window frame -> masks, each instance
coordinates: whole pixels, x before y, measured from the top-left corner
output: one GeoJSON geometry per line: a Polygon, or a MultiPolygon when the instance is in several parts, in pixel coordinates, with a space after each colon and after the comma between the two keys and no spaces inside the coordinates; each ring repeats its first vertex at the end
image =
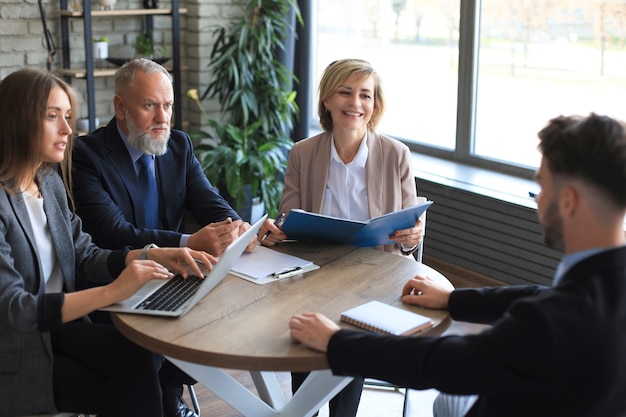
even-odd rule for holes
{"type": "Polygon", "coordinates": [[[472,154],[473,145],[475,140],[476,100],[478,77],[478,57],[480,37],[480,0],[460,0],[459,45],[459,64],[457,98],[455,150],[450,150],[406,140],[400,137],[395,138],[406,144],[411,151],[448,160],[515,176],[533,180],[536,170],[501,161],[494,160],[472,154]]]}

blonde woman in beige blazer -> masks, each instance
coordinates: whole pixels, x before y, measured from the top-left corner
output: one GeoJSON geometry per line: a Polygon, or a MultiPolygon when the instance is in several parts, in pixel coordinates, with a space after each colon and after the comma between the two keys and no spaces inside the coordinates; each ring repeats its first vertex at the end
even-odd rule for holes
{"type": "MultiPolygon", "coordinates": [[[[319,85],[318,112],[323,133],[296,143],[290,152],[279,212],[286,213],[293,209],[303,209],[307,211],[357,220],[364,220],[417,204],[415,179],[412,172],[410,152],[407,146],[398,141],[375,133],[375,128],[384,112],[384,98],[379,76],[367,61],[356,59],[346,59],[333,62],[325,70],[319,85]]],[[[356,378],[330,401],[330,416],[356,416],[364,379],[356,378]]],[[[407,255],[412,254],[421,244],[423,228],[419,219],[414,227],[396,231],[393,239],[398,243],[379,248],[388,252],[407,255]]],[[[271,246],[288,237],[275,226],[274,220],[268,220],[260,230],[259,237],[263,245],[271,246]]],[[[292,373],[292,386],[295,392],[308,374],[292,373]]]]}
{"type": "MultiPolygon", "coordinates": [[[[318,112],[324,133],[296,143],[290,152],[279,211],[286,214],[292,209],[301,209],[312,212],[333,215],[337,213],[324,212],[325,198],[332,194],[329,183],[330,165],[336,162],[347,166],[362,163],[365,153],[364,170],[365,191],[361,193],[361,201],[355,202],[369,213],[368,219],[417,204],[415,177],[412,172],[410,152],[407,146],[396,140],[379,134],[374,131],[384,111],[384,100],[380,78],[368,62],[356,59],[334,61],[327,67],[320,82],[318,112]]],[[[412,253],[420,246],[423,230],[419,219],[414,228],[396,231],[394,239],[398,243],[394,245],[387,245],[379,248],[388,252],[407,255],[412,253]]],[[[288,237],[274,225],[274,220],[269,219],[258,233],[263,245],[272,246],[288,237]]],[[[338,190],[347,193],[351,191],[338,190]]]]}
{"type": "MultiPolygon", "coordinates": [[[[367,145],[369,153],[365,167],[367,186],[367,203],[370,218],[378,216],[416,204],[416,186],[411,167],[411,159],[409,149],[401,142],[370,131],[368,134],[367,145]]],[[[321,134],[296,143],[290,153],[288,166],[285,176],[285,186],[282,196],[279,212],[286,213],[293,209],[297,208],[321,214],[330,162],[332,132],[325,132],[321,134]]],[[[386,251],[401,254],[401,246],[397,244],[378,247],[386,251]]],[[[415,246],[412,242],[419,243],[421,232],[416,230],[414,240],[406,239],[408,252],[415,246]]],[[[422,229],[417,224],[415,229],[422,229]]]]}

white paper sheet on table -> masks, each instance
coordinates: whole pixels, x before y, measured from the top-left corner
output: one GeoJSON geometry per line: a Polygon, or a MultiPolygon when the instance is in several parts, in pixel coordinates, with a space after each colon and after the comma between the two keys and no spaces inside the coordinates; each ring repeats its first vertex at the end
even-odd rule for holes
{"type": "Polygon", "coordinates": [[[310,261],[291,255],[282,253],[260,245],[252,252],[242,254],[230,271],[232,274],[258,284],[264,284],[308,272],[319,268],[319,266],[314,264],[310,261]],[[273,274],[292,269],[293,268],[300,268],[294,273],[285,275],[285,277],[277,278],[271,275],[273,274]]]}

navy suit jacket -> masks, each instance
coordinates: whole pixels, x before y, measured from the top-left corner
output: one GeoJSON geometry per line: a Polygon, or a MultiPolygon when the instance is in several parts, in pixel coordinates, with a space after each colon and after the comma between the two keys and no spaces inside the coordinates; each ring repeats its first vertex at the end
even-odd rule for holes
{"type": "Polygon", "coordinates": [[[238,215],[211,184],[204,174],[198,161],[194,154],[191,140],[186,133],[172,129],[166,153],[155,158],[155,172],[159,197],[159,214],[162,229],[147,229],[139,184],[133,162],[119,132],[114,118],[107,125],[86,136],[78,138],[74,147],[73,164],[74,195],[77,212],[84,222],[84,230],[92,235],[95,243],[101,247],[114,249],[128,246],[139,248],[151,243],[168,247],[178,247],[183,230],[185,210],[189,212],[200,226],[222,221],[229,217],[239,219],[238,215]]]}
{"type": "Polygon", "coordinates": [[[491,328],[478,335],[438,337],[403,337],[379,336],[360,331],[341,330],[332,337],[328,347],[328,361],[336,374],[374,377],[417,389],[435,388],[452,394],[478,394],[479,398],[467,416],[540,416],[553,417],[558,416],[621,417],[626,415],[626,248],[616,248],[593,256],[579,262],[570,269],[556,287],[518,286],[487,289],[466,289],[453,291],[449,301],[451,316],[456,320],[494,324],[491,328]]]}

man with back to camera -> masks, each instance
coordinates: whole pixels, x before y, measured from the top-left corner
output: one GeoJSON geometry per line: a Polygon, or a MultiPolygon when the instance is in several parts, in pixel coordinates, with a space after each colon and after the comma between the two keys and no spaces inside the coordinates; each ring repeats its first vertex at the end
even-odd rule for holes
{"type": "Polygon", "coordinates": [[[438,396],[434,405],[434,417],[463,416],[587,416],[620,417],[626,415],[626,254],[623,219],[626,213],[626,129],[624,124],[608,117],[592,114],[587,117],[557,117],[538,133],[542,158],[536,178],[542,190],[536,199],[545,242],[551,246],[563,248],[565,253],[556,271],[552,287],[526,286],[454,290],[450,283],[419,276],[409,280],[402,290],[402,301],[431,308],[448,308],[454,320],[492,324],[491,328],[478,335],[438,337],[392,337],[339,328],[335,322],[318,313],[296,314],[289,322],[292,338],[325,353],[334,374],[378,378],[415,389],[436,388],[445,393],[438,396]]]}
{"type": "MultiPolygon", "coordinates": [[[[77,214],[82,218],[85,230],[93,236],[94,242],[104,248],[116,249],[127,246],[149,250],[150,244],[161,246],[186,246],[219,256],[231,242],[249,228],[209,182],[194,155],[191,140],[184,132],[170,129],[174,96],[171,76],[162,66],[147,59],[136,59],[121,67],[115,74],[115,116],[106,127],[100,128],[91,134],[77,139],[73,156],[74,194],[77,214]],[[183,217],[186,209],[202,228],[193,234],[183,234],[183,217]]],[[[182,398],[183,384],[192,384],[196,382],[166,360],[159,373],[163,394],[165,417],[193,417],[197,414],[189,409],[182,398]]],[[[256,244],[255,238],[246,249],[250,252],[256,244]]],[[[83,281],[84,286],[94,285],[83,281]]]]}

